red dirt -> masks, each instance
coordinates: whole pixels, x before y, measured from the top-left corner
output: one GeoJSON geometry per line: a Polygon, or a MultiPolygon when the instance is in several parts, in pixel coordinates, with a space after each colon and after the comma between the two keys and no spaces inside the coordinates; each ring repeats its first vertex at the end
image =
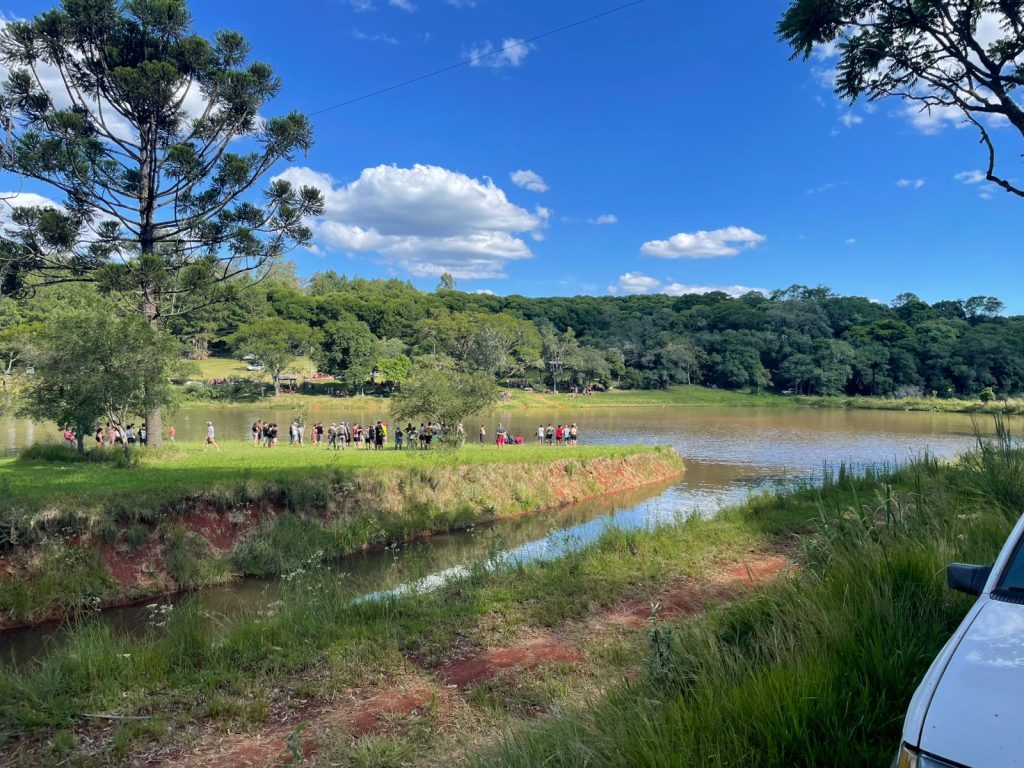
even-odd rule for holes
{"type": "Polygon", "coordinates": [[[131,590],[149,589],[159,585],[162,580],[159,574],[164,573],[164,562],[159,553],[160,546],[158,542],[152,540],[133,552],[123,552],[109,546],[101,546],[100,554],[115,581],[124,588],[131,590]],[[148,564],[149,572],[145,569],[148,564]]]}
{"type": "MultiPolygon", "coordinates": [[[[314,707],[288,717],[256,733],[222,736],[208,735],[195,751],[170,757],[153,755],[144,765],[168,768],[278,768],[293,761],[286,742],[299,726],[306,725],[298,746],[306,760],[321,751],[327,737],[342,735],[350,739],[389,730],[391,717],[414,714],[437,704],[443,713],[452,707],[453,689],[464,690],[508,672],[523,672],[551,662],[574,664],[584,661],[584,653],[576,646],[547,635],[532,638],[508,647],[485,649],[464,658],[454,659],[435,672],[437,678],[448,690],[420,677],[407,686],[382,689],[369,698],[356,696],[338,705],[318,709],[314,707]]],[[[610,612],[593,618],[587,637],[613,626],[642,627],[651,617],[651,602],[659,603],[659,618],[668,619],[697,613],[713,603],[725,601],[745,590],[775,578],[792,563],[787,557],[777,555],[751,554],[744,562],[729,564],[707,581],[685,579],[651,595],[651,599],[638,599],[624,603],[610,612]]]]}
{"type": "Polygon", "coordinates": [[[753,586],[771,581],[781,572],[791,565],[790,558],[778,555],[773,556],[759,556],[736,564],[728,568],[724,573],[725,583],[738,584],[745,586],[753,586]]]}
{"type": "Polygon", "coordinates": [[[307,713],[301,718],[293,718],[286,724],[251,734],[242,734],[227,736],[190,754],[148,761],[145,765],[169,768],[274,768],[293,763],[293,758],[287,742],[297,728],[305,726],[298,747],[304,759],[310,758],[321,749],[324,736],[339,730],[352,738],[385,729],[388,716],[410,715],[427,708],[437,694],[436,690],[423,682],[407,690],[387,690],[369,699],[349,702],[336,708],[307,713]]]}
{"type": "Polygon", "coordinates": [[[487,649],[474,656],[449,662],[440,670],[439,675],[445,685],[461,688],[467,688],[478,683],[494,678],[503,671],[532,669],[548,662],[576,663],[582,661],[583,655],[579,650],[549,639],[534,639],[516,646],[497,649],[487,649]]]}
{"type": "Polygon", "coordinates": [[[231,521],[230,517],[227,513],[208,510],[201,510],[195,513],[183,516],[178,520],[188,531],[203,536],[215,548],[222,551],[229,551],[233,550],[240,536],[251,529],[258,522],[259,516],[259,509],[255,506],[244,510],[244,520],[237,524],[231,521]]]}
{"type": "Polygon", "coordinates": [[[782,556],[756,555],[742,562],[729,566],[719,574],[715,574],[711,580],[702,582],[690,579],[683,580],[667,590],[654,594],[650,598],[628,601],[610,612],[605,618],[608,623],[631,627],[640,627],[649,622],[657,605],[659,619],[670,620],[680,616],[696,614],[713,604],[726,601],[745,589],[770,581],[791,565],[791,560],[782,556]]]}

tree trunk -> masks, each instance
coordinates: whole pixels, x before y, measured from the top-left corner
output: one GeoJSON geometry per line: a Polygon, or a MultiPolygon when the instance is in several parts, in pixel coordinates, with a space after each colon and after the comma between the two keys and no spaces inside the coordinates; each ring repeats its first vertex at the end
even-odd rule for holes
{"type": "MultiPolygon", "coordinates": [[[[142,257],[155,253],[156,235],[154,224],[156,200],[157,170],[155,166],[157,134],[155,125],[153,121],[140,132],[140,173],[139,196],[140,220],[140,250],[142,257]]],[[[147,443],[156,449],[162,446],[163,433],[161,408],[157,407],[146,413],[147,443]]],[[[153,286],[146,280],[142,286],[141,312],[155,331],[159,312],[153,286]]]]}
{"type": "Polygon", "coordinates": [[[80,427],[76,430],[77,438],[77,450],[79,454],[84,454],[85,450],[84,445],[84,439],[85,431],[84,427],[78,426],[80,427]]]}
{"type": "Polygon", "coordinates": [[[275,397],[278,397],[280,394],[280,375],[274,375],[273,379],[275,392],[275,397]]]}
{"type": "MultiPolygon", "coordinates": [[[[162,419],[162,411],[159,406],[150,410],[146,415],[147,445],[156,448],[162,447],[163,434],[162,419]]],[[[157,329],[157,306],[148,288],[143,294],[142,312],[153,328],[157,329]]]]}

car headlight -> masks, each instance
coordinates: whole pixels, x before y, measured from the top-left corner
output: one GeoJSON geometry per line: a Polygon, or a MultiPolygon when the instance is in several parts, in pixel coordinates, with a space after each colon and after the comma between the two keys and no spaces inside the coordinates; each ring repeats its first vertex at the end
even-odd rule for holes
{"type": "Polygon", "coordinates": [[[920,753],[903,743],[900,749],[898,756],[893,768],[957,768],[954,765],[932,756],[920,753]]]}

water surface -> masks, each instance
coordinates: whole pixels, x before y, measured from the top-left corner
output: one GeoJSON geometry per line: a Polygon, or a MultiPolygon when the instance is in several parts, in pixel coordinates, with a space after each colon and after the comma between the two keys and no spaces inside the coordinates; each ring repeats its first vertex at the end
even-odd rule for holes
{"type": "MultiPolygon", "coordinates": [[[[905,461],[927,451],[934,456],[951,457],[974,445],[976,428],[990,430],[992,421],[960,414],[791,408],[620,408],[589,411],[497,413],[484,422],[491,436],[499,421],[531,440],[539,424],[578,422],[582,442],[596,444],[644,444],[673,446],[684,458],[688,471],[679,481],[435,538],[382,552],[348,558],[331,566],[355,598],[440,583],[469,563],[485,558],[520,561],[556,557],[595,538],[610,526],[629,529],[648,528],[686,514],[712,515],[720,509],[744,500],[752,491],[819,477],[825,466],[846,463],[856,467],[905,461]]],[[[277,581],[247,579],[224,587],[212,588],[194,596],[216,621],[228,621],[244,613],[271,608],[279,593],[277,581]]],[[[181,440],[202,436],[207,419],[215,420],[221,439],[243,439],[255,418],[276,416],[256,409],[213,409],[183,411],[174,421],[181,440]]],[[[51,624],[0,635],[0,659],[27,662],[61,641],[63,630],[51,624]]],[[[151,607],[137,606],[105,611],[99,617],[120,632],[139,634],[158,630],[151,607]]],[[[0,435],[6,430],[10,450],[54,432],[42,426],[8,420],[0,422],[0,435]]],[[[380,413],[346,413],[342,405],[337,412],[312,412],[309,419],[363,421],[383,417],[380,413]]],[[[479,424],[466,430],[474,436],[479,424]]]]}

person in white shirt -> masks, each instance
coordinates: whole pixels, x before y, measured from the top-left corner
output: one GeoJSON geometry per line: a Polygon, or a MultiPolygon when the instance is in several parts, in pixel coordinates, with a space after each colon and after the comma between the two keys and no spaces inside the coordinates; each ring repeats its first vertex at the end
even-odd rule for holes
{"type": "Polygon", "coordinates": [[[212,421],[207,422],[206,438],[204,448],[204,452],[211,444],[217,451],[221,451],[215,440],[215,430],[212,421]]]}

